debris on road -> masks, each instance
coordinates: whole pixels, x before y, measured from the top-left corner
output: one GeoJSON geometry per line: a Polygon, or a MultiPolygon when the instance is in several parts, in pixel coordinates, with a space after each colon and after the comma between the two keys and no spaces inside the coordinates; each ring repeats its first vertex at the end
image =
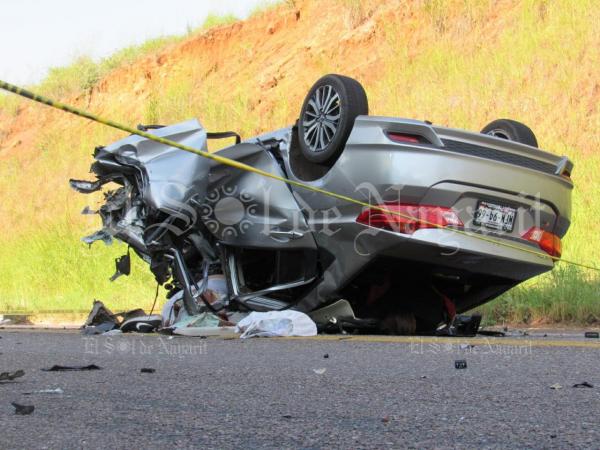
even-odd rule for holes
{"type": "Polygon", "coordinates": [[[0,381],[11,381],[17,378],[21,377],[25,375],[25,372],[22,370],[17,370],[17,371],[10,373],[12,372],[4,372],[0,373],[0,381]]]}
{"type": "Polygon", "coordinates": [[[505,337],[506,335],[504,331],[488,330],[480,330],[479,329],[478,334],[483,336],[498,337],[505,337]]]}
{"type": "Polygon", "coordinates": [[[591,388],[595,387],[591,384],[585,381],[584,382],[575,384],[571,387],[576,388],[591,388]]]}
{"type": "Polygon", "coordinates": [[[119,329],[114,329],[101,334],[104,336],[116,336],[121,335],[124,333],[119,329]]]}
{"type": "Polygon", "coordinates": [[[15,415],[29,415],[33,412],[35,408],[34,405],[22,405],[15,402],[11,402],[11,403],[15,408],[15,415]]]}
{"type": "Polygon", "coordinates": [[[382,423],[386,424],[390,422],[390,420],[389,416],[385,416],[381,419],[382,423]]]}
{"type": "Polygon", "coordinates": [[[82,334],[87,335],[93,335],[104,334],[113,330],[115,325],[109,322],[104,322],[103,324],[87,326],[82,329],[82,334]]]}
{"type": "Polygon", "coordinates": [[[60,388],[56,388],[54,389],[45,389],[29,392],[24,392],[23,395],[42,394],[62,394],[65,392],[60,388]]]}
{"type": "Polygon", "coordinates": [[[321,375],[325,373],[326,372],[326,368],[321,368],[317,369],[313,369],[313,372],[318,375],[321,375]]]}
{"type": "MultiPolygon", "coordinates": [[[[219,274],[206,276],[206,283],[204,278],[197,281],[201,291],[203,300],[213,307],[217,307],[225,302],[228,297],[228,293],[227,282],[224,276],[219,274]]],[[[183,300],[184,295],[183,291],[179,291],[169,298],[169,299],[164,305],[162,311],[163,323],[163,327],[168,328],[190,316],[186,310],[183,300]]],[[[222,317],[223,319],[232,320],[229,316],[236,313],[228,313],[227,317],[222,317]]]]}
{"type": "Polygon", "coordinates": [[[116,319],[116,315],[111,312],[100,300],[94,300],[92,308],[82,328],[82,333],[87,335],[100,334],[119,327],[119,323],[116,319]]]}
{"type": "Polygon", "coordinates": [[[226,318],[226,315],[220,316],[208,311],[196,315],[190,316],[183,312],[178,315],[179,319],[167,328],[163,328],[162,331],[170,330],[172,334],[197,337],[218,336],[227,336],[236,335],[235,323],[226,318]]]}
{"type": "Polygon", "coordinates": [[[317,333],[317,328],[315,322],[307,315],[298,311],[287,310],[283,311],[253,312],[243,319],[237,324],[236,331],[241,332],[241,339],[253,337],[276,337],[299,336],[315,336],[317,333]]]}
{"type": "Polygon", "coordinates": [[[455,315],[451,323],[447,326],[438,330],[436,334],[443,336],[455,336],[472,337],[476,336],[479,330],[482,317],[480,314],[475,314],[471,315],[455,315]]]}
{"type": "Polygon", "coordinates": [[[154,331],[160,327],[162,323],[162,316],[157,314],[155,315],[144,315],[146,314],[131,318],[126,320],[121,324],[120,329],[123,333],[131,332],[150,333],[154,331]]]}
{"type": "Polygon", "coordinates": [[[324,359],[328,359],[329,358],[329,354],[324,354],[323,357],[324,359]]]}
{"type": "Polygon", "coordinates": [[[456,360],[455,363],[455,368],[458,369],[466,369],[467,367],[467,361],[465,360],[456,360]]]}
{"type": "Polygon", "coordinates": [[[599,338],[600,336],[599,332],[585,332],[584,336],[586,337],[584,338],[599,338]]]}
{"type": "Polygon", "coordinates": [[[156,371],[156,369],[152,368],[141,368],[140,371],[142,373],[155,373],[156,371]]]}
{"type": "Polygon", "coordinates": [[[162,315],[148,315],[140,308],[126,312],[114,313],[110,310],[100,300],[95,300],[87,319],[82,328],[82,334],[87,335],[95,335],[99,334],[111,336],[123,332],[151,332],[157,329],[162,323],[162,315]]]}
{"type": "MultiPolygon", "coordinates": [[[[171,293],[160,314],[148,315],[142,308],[120,313],[114,313],[98,300],[94,300],[93,307],[82,329],[82,334],[95,335],[114,336],[129,332],[146,333],[157,332],[168,336],[177,335],[205,338],[211,336],[238,338],[261,337],[300,337],[315,336],[318,332],[347,334],[346,331],[361,334],[375,332],[379,329],[379,319],[357,319],[348,300],[341,300],[307,314],[289,309],[275,310],[262,312],[243,309],[229,309],[227,305],[229,300],[228,287],[224,274],[209,275],[205,272],[204,277],[195,283],[193,292],[196,297],[201,296],[203,304],[197,302],[195,312],[191,315],[184,303],[184,290],[171,289],[171,293]]],[[[439,328],[435,334],[439,336],[473,337],[479,334],[495,336],[504,336],[503,332],[479,330],[482,317],[478,314],[472,315],[454,315],[449,325],[439,328]]],[[[473,348],[473,344],[461,344],[460,349],[467,350],[473,348]]],[[[329,359],[329,353],[323,356],[329,359]]]]}
{"type": "Polygon", "coordinates": [[[552,385],[551,384],[550,389],[557,390],[562,389],[562,385],[561,385],[557,383],[556,383],[552,385]]]}
{"type": "Polygon", "coordinates": [[[12,322],[12,320],[8,318],[5,318],[4,315],[0,315],[0,326],[5,325],[11,324],[12,322]]]}
{"type": "Polygon", "coordinates": [[[49,368],[40,370],[47,372],[66,371],[82,371],[99,370],[102,368],[94,364],[83,366],[67,366],[55,365],[49,368]]]}

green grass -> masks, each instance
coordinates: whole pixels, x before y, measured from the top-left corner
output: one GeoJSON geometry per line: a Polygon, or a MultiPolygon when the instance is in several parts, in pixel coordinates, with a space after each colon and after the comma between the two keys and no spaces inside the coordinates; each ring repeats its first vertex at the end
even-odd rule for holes
{"type": "Polygon", "coordinates": [[[582,270],[576,267],[560,264],[552,272],[528,281],[514,288],[499,298],[477,309],[490,323],[512,323],[519,322],[527,324],[554,323],[567,323],[592,324],[600,322],[600,310],[597,299],[600,298],[600,277],[592,275],[589,271],[582,270]]]}
{"type": "Polygon", "coordinates": [[[112,283],[108,280],[114,272],[114,259],[127,251],[126,245],[118,243],[106,247],[103,243],[96,243],[90,248],[81,241],[79,233],[66,226],[29,235],[26,239],[12,243],[3,242],[0,261],[2,296],[0,300],[0,312],[88,311],[94,299],[99,299],[105,302],[113,311],[130,309],[135,306],[150,310],[154,297],[156,285],[146,265],[138,257],[133,257],[132,274],[128,277],[121,277],[112,283]]]}
{"type": "MultiPolygon", "coordinates": [[[[14,95],[4,92],[0,92],[0,110],[6,114],[11,118],[16,116],[19,108],[23,101],[18,97],[14,95]]],[[[0,136],[0,139],[2,139],[2,136],[0,136]]]]}

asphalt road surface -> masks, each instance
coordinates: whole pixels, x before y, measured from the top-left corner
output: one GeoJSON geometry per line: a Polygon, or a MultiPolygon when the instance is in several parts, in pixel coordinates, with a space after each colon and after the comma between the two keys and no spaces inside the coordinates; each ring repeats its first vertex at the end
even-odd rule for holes
{"type": "Polygon", "coordinates": [[[61,449],[98,448],[297,448],[314,449],[347,448],[600,448],[600,340],[573,337],[494,338],[451,338],[319,337],[312,339],[208,339],[138,335],[111,337],[84,337],[74,332],[18,331],[0,330],[0,372],[24,369],[25,375],[12,381],[0,382],[0,449],[44,448],[61,449]],[[82,372],[47,372],[40,370],[55,365],[97,364],[102,370],[82,372]],[[15,415],[11,402],[36,406],[32,415],[15,415]],[[454,369],[457,358],[467,360],[467,369],[454,369]],[[594,388],[573,388],[574,383],[589,382],[594,388]],[[63,393],[40,393],[34,391],[59,388],[63,393]],[[155,368],[156,373],[141,373],[140,368],[155,368]]]}

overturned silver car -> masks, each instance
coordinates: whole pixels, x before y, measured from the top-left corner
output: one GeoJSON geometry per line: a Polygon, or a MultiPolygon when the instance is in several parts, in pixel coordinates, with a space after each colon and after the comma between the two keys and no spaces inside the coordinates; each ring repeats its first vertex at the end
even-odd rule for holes
{"type": "MultiPolygon", "coordinates": [[[[525,125],[506,119],[494,121],[478,133],[434,126],[429,122],[369,115],[366,93],[357,81],[338,75],[326,75],[310,89],[295,125],[243,141],[234,133],[208,133],[196,119],[170,126],[139,126],[158,136],[205,151],[208,138],[236,137],[236,143],[218,154],[282,177],[369,203],[371,208],[245,171],[134,135],[95,150],[92,168],[96,181],[71,180],[72,188],[85,193],[97,191],[110,181],[120,186],[105,193],[105,202],[98,211],[104,227],[85,241],[121,239],[148,263],[158,283],[166,285],[170,296],[180,295],[188,313],[293,309],[309,313],[319,324],[343,319],[376,331],[391,333],[430,333],[459,313],[487,302],[521,282],[551,269],[561,252],[561,239],[570,227],[572,162],[538,149],[535,136],[525,125]],[[213,303],[203,296],[209,274],[224,274],[229,291],[225,299],[213,303]]],[[[128,272],[125,263],[118,270],[128,272]]]]}

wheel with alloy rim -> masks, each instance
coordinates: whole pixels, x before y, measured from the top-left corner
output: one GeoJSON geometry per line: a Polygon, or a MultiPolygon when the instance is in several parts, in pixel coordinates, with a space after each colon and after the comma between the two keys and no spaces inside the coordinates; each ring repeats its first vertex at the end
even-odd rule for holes
{"type": "Polygon", "coordinates": [[[356,80],[340,75],[328,75],[323,77],[315,83],[309,92],[302,106],[298,128],[299,134],[299,146],[304,157],[310,161],[318,163],[333,163],[340,155],[349,136],[357,116],[368,114],[368,101],[363,87],[356,80]]]}
{"type": "Polygon", "coordinates": [[[513,141],[535,147],[538,147],[536,136],[531,129],[522,123],[509,119],[499,119],[490,123],[482,129],[481,133],[493,136],[499,138],[513,141]]]}

